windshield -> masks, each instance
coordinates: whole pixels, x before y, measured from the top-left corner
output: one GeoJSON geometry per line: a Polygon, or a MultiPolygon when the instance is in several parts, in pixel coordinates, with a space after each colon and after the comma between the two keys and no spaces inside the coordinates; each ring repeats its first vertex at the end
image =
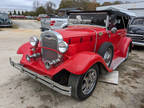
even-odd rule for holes
{"type": "Polygon", "coordinates": [[[101,26],[105,27],[106,25],[106,21],[107,13],[105,12],[98,12],[96,13],[71,13],[69,16],[69,23],[72,24],[81,24],[94,25],[101,26]]]}
{"type": "Polygon", "coordinates": [[[0,18],[3,18],[8,19],[8,15],[3,13],[0,13],[0,18]]]}
{"type": "Polygon", "coordinates": [[[137,18],[132,21],[132,25],[144,25],[144,18],[137,18]]]}

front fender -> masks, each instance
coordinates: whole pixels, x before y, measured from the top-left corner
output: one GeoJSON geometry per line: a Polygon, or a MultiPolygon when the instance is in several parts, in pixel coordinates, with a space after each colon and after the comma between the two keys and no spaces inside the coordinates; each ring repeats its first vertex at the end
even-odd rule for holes
{"type": "Polygon", "coordinates": [[[24,54],[29,51],[29,50],[31,46],[29,42],[28,42],[24,44],[19,47],[17,51],[17,54],[24,54]]]}
{"type": "Polygon", "coordinates": [[[73,74],[79,75],[83,74],[92,66],[97,63],[101,63],[105,68],[108,72],[111,72],[112,70],[108,68],[103,58],[99,55],[95,53],[91,52],[83,52],[79,53],[70,58],[65,64],[65,69],[73,74]]]}

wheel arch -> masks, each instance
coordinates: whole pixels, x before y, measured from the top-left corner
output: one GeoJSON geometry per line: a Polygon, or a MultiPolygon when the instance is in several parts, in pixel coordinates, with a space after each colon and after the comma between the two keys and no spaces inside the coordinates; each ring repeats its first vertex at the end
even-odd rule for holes
{"type": "MultiPolygon", "coordinates": [[[[81,75],[85,73],[85,71],[86,73],[88,69],[96,64],[98,64],[98,67],[99,65],[101,71],[103,70],[106,70],[108,72],[113,72],[111,71],[113,70],[109,69],[104,60],[99,54],[91,52],[84,52],[80,53],[74,56],[64,65],[65,69],[66,70],[71,73],[77,75],[81,75]]],[[[101,73],[103,72],[101,72],[99,72],[101,73]]]]}

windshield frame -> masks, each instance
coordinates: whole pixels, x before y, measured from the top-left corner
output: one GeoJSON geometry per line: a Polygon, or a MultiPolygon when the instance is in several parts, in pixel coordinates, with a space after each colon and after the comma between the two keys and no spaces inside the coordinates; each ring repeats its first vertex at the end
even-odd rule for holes
{"type": "Polygon", "coordinates": [[[99,27],[106,28],[106,31],[109,23],[109,16],[108,12],[89,12],[91,13],[85,12],[86,13],[80,12],[78,12],[74,13],[76,12],[72,12],[68,14],[68,24],[70,25],[86,25],[90,26],[99,27]],[[106,16],[105,22],[106,21],[104,26],[98,25],[84,24],[71,24],[73,23],[70,24],[70,15],[75,14],[79,15],[80,14],[97,14],[98,13],[104,13],[106,16]]]}

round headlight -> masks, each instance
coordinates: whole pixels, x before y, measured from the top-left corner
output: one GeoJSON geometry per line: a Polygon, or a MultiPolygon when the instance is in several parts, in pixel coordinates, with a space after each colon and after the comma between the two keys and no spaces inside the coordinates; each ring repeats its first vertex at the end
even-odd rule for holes
{"type": "Polygon", "coordinates": [[[39,41],[36,37],[31,37],[30,39],[30,43],[33,47],[38,45],[39,41]]]}
{"type": "Polygon", "coordinates": [[[59,50],[61,53],[65,53],[66,52],[68,48],[68,44],[65,42],[63,41],[59,43],[59,50]]]}

